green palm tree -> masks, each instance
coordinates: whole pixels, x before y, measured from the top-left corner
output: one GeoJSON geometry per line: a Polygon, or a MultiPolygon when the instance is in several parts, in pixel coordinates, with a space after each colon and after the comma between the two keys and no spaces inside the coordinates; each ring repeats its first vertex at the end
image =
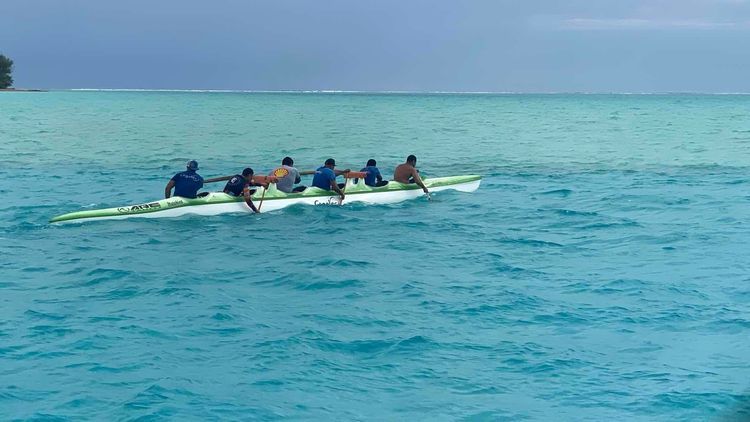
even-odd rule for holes
{"type": "Polygon", "coordinates": [[[13,68],[13,61],[9,58],[1,54],[0,55],[0,89],[10,88],[13,84],[12,72],[13,68]]]}

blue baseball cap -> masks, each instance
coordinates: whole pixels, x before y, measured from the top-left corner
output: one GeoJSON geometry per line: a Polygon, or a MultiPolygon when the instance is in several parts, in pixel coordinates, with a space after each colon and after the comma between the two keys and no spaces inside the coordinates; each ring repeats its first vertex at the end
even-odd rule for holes
{"type": "Polygon", "coordinates": [[[198,162],[195,160],[191,160],[187,162],[186,167],[191,170],[198,170],[198,162]]]}

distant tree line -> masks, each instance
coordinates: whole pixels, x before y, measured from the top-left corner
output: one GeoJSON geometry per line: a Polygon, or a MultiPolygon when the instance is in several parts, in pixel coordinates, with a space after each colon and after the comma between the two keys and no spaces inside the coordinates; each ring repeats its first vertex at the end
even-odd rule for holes
{"type": "Polygon", "coordinates": [[[11,87],[13,84],[12,72],[13,68],[13,61],[9,58],[1,54],[0,55],[0,89],[5,89],[11,87]]]}

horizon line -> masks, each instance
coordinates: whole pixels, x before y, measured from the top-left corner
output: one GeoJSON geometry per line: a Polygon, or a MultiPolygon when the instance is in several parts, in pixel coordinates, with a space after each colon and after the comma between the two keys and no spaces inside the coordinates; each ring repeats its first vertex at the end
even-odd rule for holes
{"type": "MultiPolygon", "coordinates": [[[[715,92],[693,91],[564,91],[450,91],[436,90],[432,91],[422,90],[329,90],[322,89],[318,90],[311,89],[307,90],[263,90],[241,89],[183,89],[161,88],[40,88],[49,91],[104,92],[174,92],[197,93],[232,93],[289,94],[410,94],[475,95],[750,95],[750,92],[715,92]]],[[[30,88],[15,88],[21,90],[30,88]]]]}

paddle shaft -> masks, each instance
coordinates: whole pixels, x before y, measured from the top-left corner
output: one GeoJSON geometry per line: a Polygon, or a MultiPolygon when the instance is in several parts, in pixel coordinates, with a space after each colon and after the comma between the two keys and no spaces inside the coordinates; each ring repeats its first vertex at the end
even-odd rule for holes
{"type": "Polygon", "coordinates": [[[264,198],[265,194],[268,189],[268,187],[264,187],[263,190],[263,191],[259,204],[257,208],[258,213],[260,213],[260,211],[264,198]]]}
{"type": "MultiPolygon", "coordinates": [[[[206,179],[204,179],[204,184],[207,183],[211,183],[223,181],[227,181],[233,177],[233,175],[231,176],[223,176],[206,179]]],[[[303,175],[308,175],[315,174],[315,170],[310,170],[308,171],[302,171],[298,174],[303,175]]]]}
{"type": "Polygon", "coordinates": [[[230,179],[234,176],[220,176],[222,177],[217,177],[206,179],[203,180],[204,184],[207,183],[212,183],[214,182],[225,181],[230,179]]]}

